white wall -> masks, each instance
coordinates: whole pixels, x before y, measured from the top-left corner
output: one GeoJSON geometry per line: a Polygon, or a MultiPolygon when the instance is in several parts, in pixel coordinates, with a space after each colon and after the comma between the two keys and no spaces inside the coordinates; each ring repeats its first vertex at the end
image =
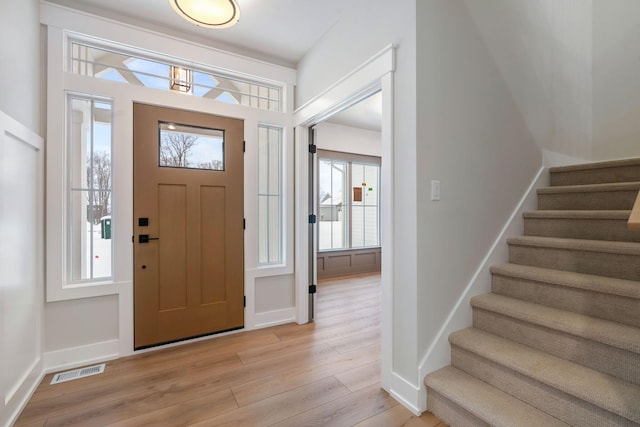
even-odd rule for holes
{"type": "Polygon", "coordinates": [[[40,86],[40,36],[39,13],[39,1],[35,0],[12,1],[8,0],[0,0],[0,81],[6,82],[0,91],[0,109],[16,120],[41,135],[40,124],[41,91],[40,86]]]}
{"type": "Polygon", "coordinates": [[[526,0],[488,0],[480,2],[464,0],[473,22],[478,26],[478,33],[496,63],[499,72],[525,121],[530,133],[541,148],[549,152],[580,159],[591,159],[591,90],[592,86],[591,57],[591,32],[592,0],[569,0],[560,2],[553,0],[530,1],[526,0]]]}
{"type": "MultiPolygon", "coordinates": [[[[419,353],[423,355],[438,341],[446,343],[447,336],[437,335],[457,301],[461,296],[497,236],[542,165],[541,152],[491,54],[483,40],[464,0],[431,0],[418,2],[418,107],[418,149],[417,153],[419,190],[418,195],[418,259],[419,353]],[[441,201],[430,201],[430,180],[439,180],[441,184],[441,201]]],[[[429,366],[428,372],[449,363],[449,350],[446,344],[443,351],[433,353],[423,363],[429,366]]],[[[484,290],[488,291],[490,278],[487,273],[484,277],[484,290]]],[[[470,327],[470,307],[463,307],[470,327]]]]}
{"type": "Polygon", "coordinates": [[[10,425],[40,380],[43,370],[42,354],[43,338],[44,266],[43,255],[43,144],[40,126],[41,91],[40,84],[40,45],[39,2],[35,0],[16,2],[0,0],[0,81],[8,82],[0,91],[0,233],[2,237],[0,241],[0,426],[10,425]]]}
{"type": "Polygon", "coordinates": [[[381,157],[381,136],[380,132],[327,122],[323,122],[315,127],[316,134],[316,144],[319,149],[351,153],[365,155],[381,157]]]}
{"type": "Polygon", "coordinates": [[[634,0],[595,1],[591,0],[568,0],[560,2],[553,0],[487,0],[482,2],[466,0],[466,4],[476,25],[536,142],[545,152],[548,164],[636,157],[640,155],[640,124],[637,119],[640,112],[640,76],[637,65],[640,47],[637,41],[640,34],[640,3],[634,0]]]}
{"type": "Polygon", "coordinates": [[[45,320],[47,327],[45,342],[45,352],[51,352],[118,339],[118,299],[116,295],[98,297],[84,299],[80,301],[74,300],[51,302],[46,305],[45,320]],[[101,320],[96,323],[96,319],[101,320]]]}
{"type": "Polygon", "coordinates": [[[602,160],[640,156],[640,80],[640,68],[637,61],[640,55],[640,2],[633,0],[609,0],[605,1],[593,1],[593,156],[594,160],[602,160]]]}
{"type": "MultiPolygon", "coordinates": [[[[399,398],[404,399],[407,405],[416,407],[418,401],[413,397],[421,387],[422,379],[418,379],[417,368],[419,358],[417,345],[418,307],[416,300],[417,290],[417,204],[418,184],[416,180],[416,86],[416,23],[415,14],[416,2],[411,0],[396,1],[392,3],[382,0],[360,0],[353,3],[354,8],[345,14],[299,63],[296,106],[300,108],[382,50],[391,44],[396,46],[396,65],[393,77],[393,175],[394,186],[393,239],[394,243],[393,254],[394,275],[393,280],[393,341],[392,371],[389,378],[390,383],[385,385],[399,398]]],[[[381,167],[385,168],[384,156],[381,167]]],[[[344,94],[346,98],[353,94],[344,94]]]]}

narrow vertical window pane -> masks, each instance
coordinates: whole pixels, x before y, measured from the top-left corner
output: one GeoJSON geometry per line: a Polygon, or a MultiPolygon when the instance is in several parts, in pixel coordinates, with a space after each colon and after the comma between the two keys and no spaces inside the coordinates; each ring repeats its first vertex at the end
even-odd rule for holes
{"type": "Polygon", "coordinates": [[[70,277],[74,281],[108,278],[112,276],[112,255],[113,251],[112,238],[112,103],[105,101],[71,96],[68,100],[67,129],[69,173],[69,181],[67,228],[69,235],[68,242],[70,277]]]}
{"type": "Polygon", "coordinates": [[[318,180],[319,190],[319,223],[318,232],[319,250],[343,249],[347,247],[348,202],[347,185],[347,170],[348,165],[346,162],[328,159],[319,159],[318,180]]]}
{"type": "Polygon", "coordinates": [[[282,156],[282,129],[261,124],[258,129],[258,265],[280,264],[283,262],[282,255],[282,156]]]}

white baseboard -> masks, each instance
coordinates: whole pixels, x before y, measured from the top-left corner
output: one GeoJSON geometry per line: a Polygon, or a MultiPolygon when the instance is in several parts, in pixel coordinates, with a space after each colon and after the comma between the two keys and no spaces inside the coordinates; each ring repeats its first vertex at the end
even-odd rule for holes
{"type": "Polygon", "coordinates": [[[414,415],[419,416],[425,409],[422,407],[427,405],[425,400],[425,404],[421,404],[420,397],[421,399],[421,391],[419,387],[417,387],[393,371],[391,374],[391,386],[387,391],[391,396],[406,408],[411,411],[414,415]]]}
{"type": "Polygon", "coordinates": [[[119,350],[120,343],[118,339],[107,341],[55,351],[44,353],[44,368],[46,373],[56,372],[62,370],[75,368],[95,363],[99,363],[120,357],[119,350]]]}
{"type": "Polygon", "coordinates": [[[472,297],[485,293],[491,292],[491,277],[489,269],[492,265],[506,262],[508,258],[508,246],[505,240],[511,236],[517,236],[522,234],[523,226],[522,212],[529,210],[535,210],[537,206],[537,188],[547,186],[549,179],[544,166],[538,172],[530,184],[527,190],[501,230],[485,257],[459,298],[428,348],[419,365],[420,395],[418,407],[426,409],[426,388],[421,381],[427,374],[450,364],[450,346],[447,338],[452,332],[472,326],[472,312],[470,301],[472,297]]]}
{"type": "Polygon", "coordinates": [[[0,425],[7,427],[12,426],[15,422],[42,380],[45,374],[43,367],[43,360],[39,359],[33,366],[30,371],[25,377],[23,382],[15,391],[9,399],[0,405],[0,425]]]}
{"type": "Polygon", "coordinates": [[[295,307],[289,308],[260,313],[256,313],[254,317],[254,329],[258,329],[287,323],[296,322],[296,311],[295,307]]]}

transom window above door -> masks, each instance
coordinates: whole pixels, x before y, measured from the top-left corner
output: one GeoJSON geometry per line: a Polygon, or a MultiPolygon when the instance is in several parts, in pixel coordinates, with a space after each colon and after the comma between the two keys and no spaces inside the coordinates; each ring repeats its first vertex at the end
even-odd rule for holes
{"type": "Polygon", "coordinates": [[[282,111],[282,89],[277,86],[236,76],[232,76],[202,67],[175,63],[169,58],[152,58],[117,50],[112,47],[104,48],[77,41],[71,41],[68,69],[73,73],[126,84],[132,84],[165,91],[173,91],[197,97],[208,98],[228,104],[236,104],[269,111],[282,111]]]}

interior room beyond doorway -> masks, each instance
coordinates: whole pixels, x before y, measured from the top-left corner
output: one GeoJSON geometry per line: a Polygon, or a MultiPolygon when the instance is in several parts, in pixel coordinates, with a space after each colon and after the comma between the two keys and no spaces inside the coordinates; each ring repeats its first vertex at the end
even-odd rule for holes
{"type": "Polygon", "coordinates": [[[317,210],[317,233],[316,246],[318,279],[355,274],[381,272],[380,217],[381,113],[381,95],[379,91],[314,127],[314,141],[318,149],[315,168],[315,195],[317,210]]]}

